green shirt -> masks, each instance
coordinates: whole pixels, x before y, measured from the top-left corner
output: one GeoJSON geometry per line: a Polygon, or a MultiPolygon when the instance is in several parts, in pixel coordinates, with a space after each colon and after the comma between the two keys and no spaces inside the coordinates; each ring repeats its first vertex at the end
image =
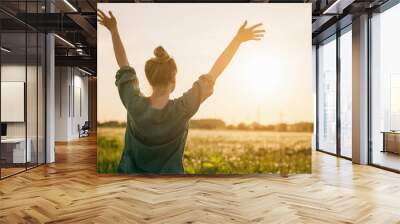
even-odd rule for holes
{"type": "Polygon", "coordinates": [[[192,87],[180,97],[169,101],[163,109],[157,109],[152,107],[148,97],[143,96],[140,91],[137,77],[134,69],[130,67],[123,67],[116,73],[116,82],[121,100],[127,111],[127,125],[125,135],[125,143],[124,148],[118,168],[118,172],[127,174],[138,173],[175,174],[184,174],[183,161],[183,155],[188,132],[188,123],[190,119],[197,111],[200,105],[206,98],[212,94],[214,82],[207,75],[203,75],[194,83],[192,87]]]}

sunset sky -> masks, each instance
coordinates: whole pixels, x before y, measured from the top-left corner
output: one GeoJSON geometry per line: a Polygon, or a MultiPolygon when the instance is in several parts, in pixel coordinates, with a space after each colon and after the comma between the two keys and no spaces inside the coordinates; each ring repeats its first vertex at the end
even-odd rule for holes
{"type": "MultiPolygon", "coordinates": [[[[267,31],[263,40],[243,43],[230,64],[217,81],[213,95],[204,102],[194,118],[220,118],[229,123],[250,122],[257,121],[265,124],[281,122],[313,121],[313,113],[311,42],[311,4],[189,4],[99,3],[98,7],[104,11],[111,10],[117,18],[120,34],[126,50],[130,64],[134,67],[138,75],[141,90],[146,95],[152,93],[144,73],[144,65],[147,59],[153,56],[153,49],[161,44],[175,60],[178,66],[177,85],[172,97],[180,97],[184,91],[190,88],[200,75],[208,72],[216,59],[234,36],[240,25],[247,19],[249,25],[262,22],[267,31]]],[[[118,67],[114,56],[110,34],[104,27],[99,25],[98,30],[98,118],[100,122],[111,120],[126,121],[126,112],[120,100],[114,82],[118,67]]]]}

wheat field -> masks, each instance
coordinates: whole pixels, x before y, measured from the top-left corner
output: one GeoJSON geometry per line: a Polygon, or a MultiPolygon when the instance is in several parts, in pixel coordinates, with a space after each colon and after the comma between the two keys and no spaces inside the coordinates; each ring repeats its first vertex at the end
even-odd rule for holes
{"type": "MultiPolygon", "coordinates": [[[[184,155],[184,163],[185,173],[190,174],[236,174],[269,173],[279,173],[283,174],[294,173],[311,173],[311,133],[295,132],[277,132],[255,131],[225,130],[210,130],[190,129],[184,155]]],[[[97,134],[97,169],[99,173],[116,173],[121,154],[123,149],[125,128],[121,128],[99,127],[97,134]]]]}

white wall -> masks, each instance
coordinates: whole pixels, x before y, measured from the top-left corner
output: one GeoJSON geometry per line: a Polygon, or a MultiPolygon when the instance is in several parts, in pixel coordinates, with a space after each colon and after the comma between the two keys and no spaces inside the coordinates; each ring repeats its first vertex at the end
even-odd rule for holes
{"type": "Polygon", "coordinates": [[[78,125],[82,126],[88,119],[88,78],[84,76],[80,71],[75,68],[67,67],[56,67],[56,75],[55,108],[55,141],[68,141],[79,138],[78,125]]]}
{"type": "MultiPolygon", "coordinates": [[[[28,74],[32,74],[32,73],[36,74],[36,67],[32,66],[25,67],[25,65],[1,65],[1,81],[5,82],[10,81],[26,82],[25,77],[26,73],[25,69],[27,69],[28,74]]],[[[25,137],[25,122],[7,122],[7,137],[25,137]]],[[[35,105],[27,105],[36,108],[36,88],[27,88],[27,98],[28,96],[27,103],[29,104],[34,101],[35,105]]],[[[36,130],[36,113],[27,113],[28,122],[33,122],[34,120],[35,124],[28,124],[28,129],[31,127],[36,130]]],[[[36,86],[36,80],[31,80],[30,76],[28,76],[30,86],[36,86]]],[[[31,132],[28,130],[28,137],[31,132]]],[[[2,108],[2,110],[6,110],[8,108],[2,108]]],[[[35,133],[36,136],[36,131],[35,133]]]]}
{"type": "Polygon", "coordinates": [[[77,70],[75,70],[74,81],[74,94],[76,94],[72,97],[75,99],[75,104],[73,110],[75,110],[75,113],[72,113],[75,115],[71,121],[72,122],[71,126],[72,128],[71,133],[74,137],[78,137],[79,133],[78,132],[78,127],[77,129],[78,124],[83,125],[85,121],[88,121],[88,78],[86,77],[81,76],[80,72],[79,75],[75,75],[77,70]]]}
{"type": "Polygon", "coordinates": [[[70,80],[68,73],[69,69],[66,67],[56,67],[55,70],[55,128],[55,141],[68,141],[68,117],[69,115],[68,111],[69,107],[68,100],[69,100],[68,91],[70,80]]]}
{"type": "MultiPolygon", "coordinates": [[[[16,81],[25,82],[25,75],[26,73],[25,69],[25,65],[2,65],[1,68],[1,81],[16,81]]],[[[25,137],[25,123],[23,122],[10,122],[12,123],[7,123],[7,137],[25,137]]],[[[28,70],[32,69],[32,67],[28,67],[28,70]]],[[[1,108],[3,110],[7,108],[1,108]]]]}

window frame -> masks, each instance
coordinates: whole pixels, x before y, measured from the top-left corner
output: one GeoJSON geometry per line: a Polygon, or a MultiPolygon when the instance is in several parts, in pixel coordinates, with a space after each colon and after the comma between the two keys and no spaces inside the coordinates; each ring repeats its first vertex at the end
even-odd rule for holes
{"type": "Polygon", "coordinates": [[[340,106],[341,101],[340,96],[341,72],[341,67],[340,62],[341,58],[340,51],[340,37],[348,32],[352,32],[352,23],[349,23],[335,33],[320,41],[316,45],[316,90],[316,125],[316,151],[322,152],[328,154],[349,160],[352,160],[352,158],[342,155],[341,151],[341,124],[340,111],[341,113],[340,106]],[[336,86],[336,147],[336,152],[334,153],[328,151],[320,148],[319,139],[320,130],[319,129],[319,124],[320,120],[319,115],[320,110],[319,99],[319,80],[320,76],[319,71],[319,53],[318,49],[322,43],[325,44],[331,41],[336,41],[336,86]]]}

